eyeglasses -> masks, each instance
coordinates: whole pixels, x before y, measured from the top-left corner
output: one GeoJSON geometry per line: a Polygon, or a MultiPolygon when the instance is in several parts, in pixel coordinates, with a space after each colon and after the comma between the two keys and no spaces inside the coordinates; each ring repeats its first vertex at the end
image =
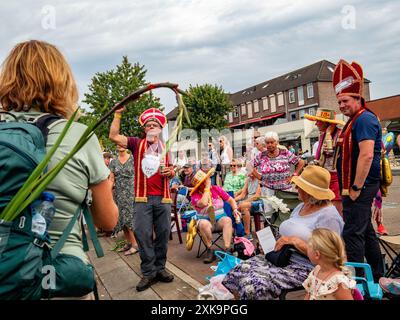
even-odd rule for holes
{"type": "Polygon", "coordinates": [[[161,127],[157,124],[153,123],[149,124],[147,124],[146,123],[145,128],[152,128],[152,127],[156,128],[160,128],[161,127]]]}
{"type": "Polygon", "coordinates": [[[230,165],[230,167],[237,167],[237,165],[230,165]]]}

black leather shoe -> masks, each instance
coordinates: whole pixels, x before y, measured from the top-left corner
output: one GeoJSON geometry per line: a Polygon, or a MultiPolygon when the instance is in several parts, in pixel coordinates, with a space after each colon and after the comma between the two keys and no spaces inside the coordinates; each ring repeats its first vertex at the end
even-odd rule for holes
{"type": "Polygon", "coordinates": [[[147,289],[157,282],[157,281],[156,277],[148,277],[144,276],[137,285],[136,288],[136,289],[138,292],[143,291],[147,289]]]}
{"type": "Polygon", "coordinates": [[[210,263],[211,263],[216,260],[216,256],[213,249],[209,248],[209,250],[208,248],[205,254],[206,255],[204,260],[202,261],[207,264],[210,263]]]}
{"type": "Polygon", "coordinates": [[[174,276],[168,272],[164,269],[164,270],[159,271],[156,276],[156,278],[158,281],[168,283],[173,281],[174,280],[174,276]]]}

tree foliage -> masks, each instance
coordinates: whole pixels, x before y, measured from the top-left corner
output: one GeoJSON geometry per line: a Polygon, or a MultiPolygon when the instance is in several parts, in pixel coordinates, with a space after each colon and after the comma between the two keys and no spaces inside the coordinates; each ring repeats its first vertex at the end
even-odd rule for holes
{"type": "Polygon", "coordinates": [[[225,117],[228,113],[233,110],[233,106],[224,90],[220,87],[216,85],[206,84],[194,86],[190,85],[187,91],[188,94],[183,97],[184,102],[188,110],[190,116],[191,124],[189,127],[186,123],[184,128],[190,128],[196,130],[199,134],[202,129],[215,129],[220,130],[226,127],[228,123],[225,117]]]}
{"type": "MultiPolygon", "coordinates": [[[[116,68],[109,71],[96,73],[89,87],[89,92],[84,94],[85,98],[82,102],[89,106],[91,110],[83,112],[80,122],[87,124],[94,120],[98,120],[116,103],[133,91],[148,84],[145,79],[147,71],[144,66],[137,63],[131,64],[126,56],[123,56],[121,64],[116,66],[116,68]]],[[[139,100],[130,103],[125,106],[125,111],[122,118],[120,133],[127,136],[138,136],[142,131],[138,119],[140,114],[145,110],[153,107],[162,109],[159,100],[151,92],[141,96],[139,100]]],[[[105,150],[113,150],[115,145],[108,139],[109,131],[112,120],[112,116],[108,120],[95,131],[101,144],[105,150]]]]}

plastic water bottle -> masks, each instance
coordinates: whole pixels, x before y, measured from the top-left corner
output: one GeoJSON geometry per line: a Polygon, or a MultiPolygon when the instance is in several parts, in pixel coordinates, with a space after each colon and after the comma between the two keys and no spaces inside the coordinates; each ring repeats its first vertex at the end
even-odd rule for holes
{"type": "Polygon", "coordinates": [[[33,213],[32,222],[32,232],[33,232],[40,236],[43,236],[45,232],[48,228],[54,216],[55,212],[54,200],[55,198],[53,194],[48,192],[43,192],[41,196],[40,200],[36,200],[32,205],[32,215],[33,213]]]}
{"type": "Polygon", "coordinates": [[[33,202],[31,206],[32,210],[32,220],[31,231],[40,237],[43,236],[46,230],[46,221],[44,217],[42,216],[40,212],[41,200],[37,200],[33,202]]]}
{"type": "Polygon", "coordinates": [[[46,229],[48,229],[51,223],[54,216],[56,210],[55,209],[54,202],[55,198],[53,194],[49,192],[43,192],[42,195],[42,200],[43,200],[40,207],[40,212],[41,214],[44,218],[46,222],[46,229]]]}

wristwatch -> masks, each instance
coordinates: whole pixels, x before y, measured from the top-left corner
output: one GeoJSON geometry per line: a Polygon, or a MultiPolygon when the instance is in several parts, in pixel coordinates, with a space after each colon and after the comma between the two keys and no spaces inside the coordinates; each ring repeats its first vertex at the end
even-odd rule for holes
{"type": "Polygon", "coordinates": [[[352,190],[357,191],[361,191],[363,189],[363,185],[362,187],[356,187],[358,186],[354,184],[354,185],[351,186],[352,190]]]}

